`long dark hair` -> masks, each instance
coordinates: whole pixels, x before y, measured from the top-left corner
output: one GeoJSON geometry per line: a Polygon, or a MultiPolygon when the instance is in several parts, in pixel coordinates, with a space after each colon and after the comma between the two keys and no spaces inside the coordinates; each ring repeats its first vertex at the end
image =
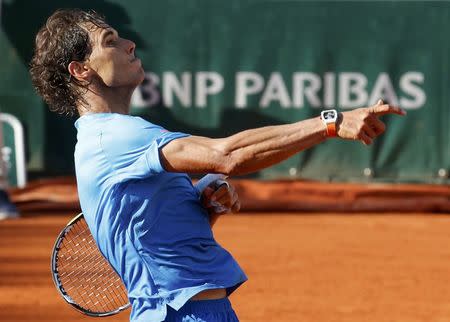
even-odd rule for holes
{"type": "Polygon", "coordinates": [[[30,64],[30,73],[33,84],[37,92],[49,106],[50,110],[54,111],[61,114],[72,115],[77,114],[77,105],[86,103],[83,98],[83,94],[86,90],[86,85],[82,84],[76,79],[72,77],[68,71],[68,66],[72,60],[82,62],[88,58],[92,51],[92,45],[89,36],[89,28],[105,28],[107,24],[103,16],[93,11],[83,11],[79,9],[60,9],[50,16],[43,27],[39,31],[36,37],[34,54],[30,64]]]}

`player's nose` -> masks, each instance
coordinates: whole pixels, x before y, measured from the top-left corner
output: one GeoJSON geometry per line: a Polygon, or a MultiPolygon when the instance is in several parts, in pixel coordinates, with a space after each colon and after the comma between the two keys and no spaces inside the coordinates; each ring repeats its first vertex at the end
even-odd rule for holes
{"type": "Polygon", "coordinates": [[[127,39],[126,41],[126,45],[127,53],[131,55],[134,54],[135,48],[136,48],[136,44],[132,41],[127,39]]]}

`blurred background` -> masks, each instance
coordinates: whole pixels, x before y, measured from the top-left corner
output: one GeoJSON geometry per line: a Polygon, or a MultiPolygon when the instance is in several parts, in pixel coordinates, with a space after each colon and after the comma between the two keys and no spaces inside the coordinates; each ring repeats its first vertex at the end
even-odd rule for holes
{"type": "MultiPolygon", "coordinates": [[[[74,174],[73,154],[76,137],[74,118],[53,114],[34,92],[28,71],[36,33],[53,11],[63,7],[92,9],[103,14],[120,35],[135,42],[146,73],[145,80],[132,96],[132,113],[171,130],[213,137],[222,137],[249,128],[287,123],[318,116],[323,109],[336,108],[341,111],[374,104],[379,98],[408,110],[407,117],[383,116],[388,130],[369,147],[357,142],[329,141],[299,154],[280,164],[250,176],[233,179],[242,199],[243,215],[231,218],[222,218],[217,227],[217,238],[234,250],[251,272],[267,266],[256,258],[267,258],[269,251],[286,257],[271,259],[283,267],[296,257],[306,260],[320,249],[321,242],[314,241],[311,231],[323,234],[341,232],[332,240],[332,245],[348,245],[328,254],[329,265],[336,265],[335,260],[358,256],[343,238],[357,234],[365,273],[351,290],[331,291],[326,287],[334,277],[313,267],[296,266],[292,274],[302,270],[305,280],[287,281],[299,291],[311,287],[309,295],[285,308],[280,300],[253,297],[253,303],[274,303],[276,313],[258,310],[240,296],[236,301],[245,322],[271,318],[281,321],[318,320],[379,321],[392,301],[398,304],[392,315],[401,321],[449,321],[450,307],[443,305],[437,312],[430,309],[437,299],[448,302],[449,298],[431,297],[419,308],[417,303],[424,303],[420,295],[402,306],[405,294],[410,294],[428,270],[422,266],[428,259],[413,263],[404,258],[381,276],[370,270],[395,257],[385,253],[364,253],[375,241],[395,241],[395,236],[408,236],[396,246],[413,251],[413,242],[428,243],[435,253],[422,250],[421,256],[431,255],[430,262],[450,259],[440,246],[449,241],[443,234],[450,223],[443,214],[450,214],[450,82],[449,78],[450,46],[450,3],[445,1],[328,1],[250,0],[135,1],[71,0],[50,1],[0,0],[0,170],[1,184],[17,208],[9,211],[20,215],[21,219],[0,221],[0,257],[12,264],[0,271],[0,311],[7,312],[14,298],[15,314],[0,313],[3,321],[34,320],[16,301],[30,302],[19,295],[23,285],[36,285],[27,280],[26,261],[14,246],[21,235],[30,235],[32,226],[39,225],[42,235],[35,240],[40,250],[26,249],[34,254],[42,284],[40,305],[54,299],[56,304],[37,311],[35,320],[58,321],[68,316],[43,313],[64,307],[52,288],[47,263],[52,241],[68,219],[79,210],[74,174]],[[392,300],[373,303],[393,282],[397,267],[421,268],[391,295],[392,300]],[[296,222],[306,238],[280,250],[280,238],[291,238],[288,232],[296,222]],[[260,232],[239,231],[243,242],[235,245],[229,234],[232,227],[242,225],[262,225],[260,232]],[[344,293],[367,300],[359,305],[339,304],[344,293]],[[381,286],[370,296],[364,283],[371,278],[381,286]],[[299,254],[291,252],[300,244],[314,247],[299,254]],[[337,296],[325,301],[320,285],[337,296]],[[276,237],[264,229],[279,225],[276,237]],[[423,227],[422,238],[414,238],[417,227],[423,227]],[[406,314],[411,308],[422,309],[417,315],[406,314]],[[314,309],[296,311],[296,304],[314,309]],[[252,237],[260,237],[261,245],[252,243],[252,237]],[[274,244],[266,245],[263,241],[272,240],[274,244]],[[358,216],[343,219],[349,213],[358,216]],[[313,219],[305,214],[316,214],[313,219]]],[[[437,286],[449,271],[446,265],[436,268],[437,275],[423,284],[421,292],[437,286]]],[[[267,282],[269,272],[243,291],[245,298],[264,293],[259,286],[267,282]]],[[[338,280],[360,275],[340,266],[338,280]]]]}

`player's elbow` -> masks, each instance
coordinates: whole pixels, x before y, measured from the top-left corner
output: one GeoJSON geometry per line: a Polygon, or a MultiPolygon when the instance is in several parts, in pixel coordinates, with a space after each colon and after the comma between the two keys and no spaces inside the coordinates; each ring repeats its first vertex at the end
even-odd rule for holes
{"type": "Polygon", "coordinates": [[[228,176],[235,174],[237,165],[236,164],[235,160],[233,160],[232,155],[222,150],[213,150],[211,151],[210,152],[210,156],[214,156],[212,159],[214,160],[211,171],[219,173],[224,174],[228,176]]]}
{"type": "Polygon", "coordinates": [[[237,175],[241,175],[247,173],[245,170],[245,160],[242,155],[239,151],[223,151],[222,149],[222,153],[220,157],[221,162],[220,163],[220,169],[218,169],[218,172],[230,176],[237,175]]]}
{"type": "Polygon", "coordinates": [[[239,168],[238,163],[235,162],[229,158],[227,158],[225,163],[221,165],[222,167],[222,169],[217,172],[222,173],[228,176],[237,175],[239,175],[239,168]]]}

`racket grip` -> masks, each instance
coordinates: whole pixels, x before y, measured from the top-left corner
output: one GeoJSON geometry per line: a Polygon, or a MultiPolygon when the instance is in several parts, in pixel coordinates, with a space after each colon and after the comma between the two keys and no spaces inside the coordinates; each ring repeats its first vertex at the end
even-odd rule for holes
{"type": "MultiPolygon", "coordinates": [[[[216,182],[216,187],[218,187],[223,184],[225,184],[229,186],[227,182],[224,180],[228,177],[227,176],[223,174],[208,174],[203,177],[194,185],[197,190],[200,198],[205,189],[210,185],[215,182],[216,182]]],[[[215,213],[226,213],[230,211],[231,210],[217,202],[211,202],[211,204],[214,208],[215,213]]]]}
{"type": "MultiPolygon", "coordinates": [[[[210,205],[214,207],[214,212],[217,214],[222,213],[227,213],[231,212],[231,209],[227,207],[216,201],[210,201],[210,205]]],[[[220,178],[215,181],[215,188],[217,189],[223,185],[225,185],[229,190],[230,186],[229,183],[224,179],[226,178],[220,178]]]]}
{"type": "Polygon", "coordinates": [[[226,175],[222,174],[208,174],[203,177],[195,184],[195,188],[196,188],[199,194],[199,196],[201,196],[203,192],[209,185],[217,180],[224,180],[228,177],[226,175]]]}

